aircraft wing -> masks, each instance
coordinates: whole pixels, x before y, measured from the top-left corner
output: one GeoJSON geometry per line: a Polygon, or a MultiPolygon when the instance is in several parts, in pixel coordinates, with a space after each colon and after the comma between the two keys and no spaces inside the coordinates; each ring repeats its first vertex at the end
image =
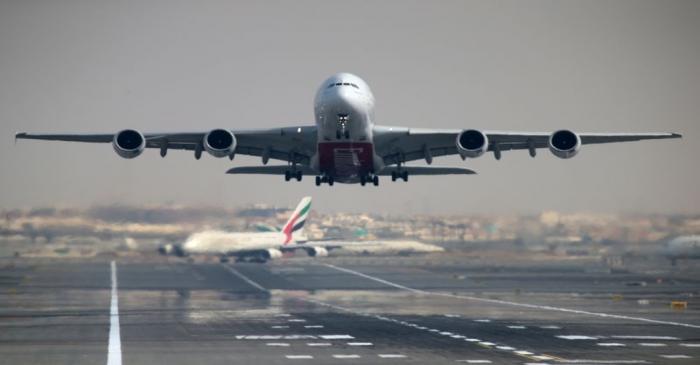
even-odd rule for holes
{"type": "MultiPolygon", "coordinates": [[[[316,126],[299,126],[281,128],[248,130],[231,130],[237,141],[235,153],[239,154],[264,157],[285,161],[291,161],[293,155],[298,163],[308,165],[310,159],[316,149],[316,141],[317,135],[316,126]]],[[[196,151],[201,150],[204,137],[209,131],[202,132],[166,133],[150,133],[144,134],[146,141],[146,148],[186,150],[196,151]]],[[[16,133],[15,139],[25,139],[96,143],[112,143],[115,134],[44,134],[16,133]]]]}
{"type": "MultiPolygon", "coordinates": [[[[376,151],[388,165],[397,163],[423,159],[430,161],[434,157],[457,154],[456,140],[461,130],[422,129],[399,127],[387,127],[381,126],[374,129],[376,151]]],[[[548,141],[551,133],[542,132],[481,131],[487,136],[489,143],[488,151],[530,150],[548,148],[548,141]]],[[[579,133],[582,145],[589,144],[624,142],[655,139],[681,138],[681,134],[673,133],[579,133]]]]}
{"type": "MultiPolygon", "coordinates": [[[[251,174],[274,175],[283,175],[291,168],[287,165],[274,165],[272,166],[249,166],[235,167],[230,169],[225,173],[230,174],[251,174]]],[[[319,173],[307,166],[297,166],[297,171],[301,171],[305,175],[312,175],[319,173]]]]}
{"type": "MultiPolygon", "coordinates": [[[[411,166],[402,166],[400,170],[405,171],[411,176],[424,175],[461,175],[476,174],[476,172],[472,170],[464,168],[444,167],[433,167],[411,166]]],[[[396,169],[392,167],[388,167],[379,172],[377,175],[382,176],[391,176],[392,171],[396,171],[396,169]]]]}

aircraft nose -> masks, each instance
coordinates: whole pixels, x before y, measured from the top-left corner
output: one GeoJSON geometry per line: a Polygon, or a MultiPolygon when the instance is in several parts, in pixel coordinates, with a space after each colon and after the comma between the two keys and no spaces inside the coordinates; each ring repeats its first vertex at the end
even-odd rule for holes
{"type": "Polygon", "coordinates": [[[332,96],[333,103],[335,108],[339,114],[351,114],[361,109],[362,103],[360,95],[356,92],[346,87],[336,87],[335,90],[332,90],[332,96]]]}

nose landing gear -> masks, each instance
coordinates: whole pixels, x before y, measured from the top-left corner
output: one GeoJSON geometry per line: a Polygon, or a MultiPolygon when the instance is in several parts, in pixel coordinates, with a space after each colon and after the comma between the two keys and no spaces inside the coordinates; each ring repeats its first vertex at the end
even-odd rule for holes
{"type": "Polygon", "coordinates": [[[320,186],[323,183],[328,183],[329,186],[333,186],[334,184],[334,179],[332,176],[324,175],[322,176],[316,176],[315,181],[316,186],[320,186]]]}

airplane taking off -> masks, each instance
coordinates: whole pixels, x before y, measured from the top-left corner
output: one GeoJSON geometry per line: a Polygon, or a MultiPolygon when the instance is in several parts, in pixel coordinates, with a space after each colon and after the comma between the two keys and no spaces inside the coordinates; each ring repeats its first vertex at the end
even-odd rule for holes
{"type": "Polygon", "coordinates": [[[430,165],[435,157],[458,154],[462,159],[478,157],[491,151],[498,160],[504,150],[528,150],[531,157],[535,157],[537,149],[547,148],[557,157],[567,159],[576,155],[582,145],[655,139],[681,138],[679,133],[577,133],[564,129],[553,132],[527,132],[407,128],[375,125],[374,111],[375,99],[367,84],[357,76],[347,73],[338,73],[324,81],[316,94],[314,102],[315,125],[245,130],[217,129],[202,132],[182,133],[142,133],[133,129],[125,129],[114,134],[40,134],[18,133],[15,138],[80,142],[111,143],[117,154],[124,158],[135,158],[146,148],[158,148],[163,158],[169,149],[193,150],[196,159],[200,158],[204,150],[214,157],[228,157],[232,160],[236,154],[259,156],[264,166],[234,167],[226,172],[230,174],[253,174],[284,175],[286,181],[293,179],[300,181],[304,175],[315,176],[315,185],[341,183],[379,184],[379,176],[391,176],[393,182],[399,179],[406,181],[412,175],[475,174],[470,169],[451,167],[405,166],[408,161],[423,160],[430,165]],[[266,166],[270,159],[285,161],[286,165],[266,166]]]}

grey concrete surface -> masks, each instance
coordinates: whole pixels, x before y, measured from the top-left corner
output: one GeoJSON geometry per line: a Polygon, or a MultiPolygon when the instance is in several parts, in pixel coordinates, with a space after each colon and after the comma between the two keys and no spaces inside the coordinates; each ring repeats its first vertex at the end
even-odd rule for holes
{"type": "MultiPolygon", "coordinates": [[[[158,258],[144,259],[116,258],[122,364],[367,364],[447,364],[464,363],[499,364],[555,363],[600,364],[694,364],[700,361],[700,286],[696,275],[656,267],[634,272],[608,270],[592,262],[524,264],[463,262],[445,257],[426,259],[402,258],[337,258],[280,260],[267,265],[200,263],[158,258]],[[673,310],[670,301],[687,301],[687,309],[673,310]]],[[[0,262],[0,364],[106,364],[110,329],[110,259],[64,261],[28,259],[8,259],[0,262]]]]}

